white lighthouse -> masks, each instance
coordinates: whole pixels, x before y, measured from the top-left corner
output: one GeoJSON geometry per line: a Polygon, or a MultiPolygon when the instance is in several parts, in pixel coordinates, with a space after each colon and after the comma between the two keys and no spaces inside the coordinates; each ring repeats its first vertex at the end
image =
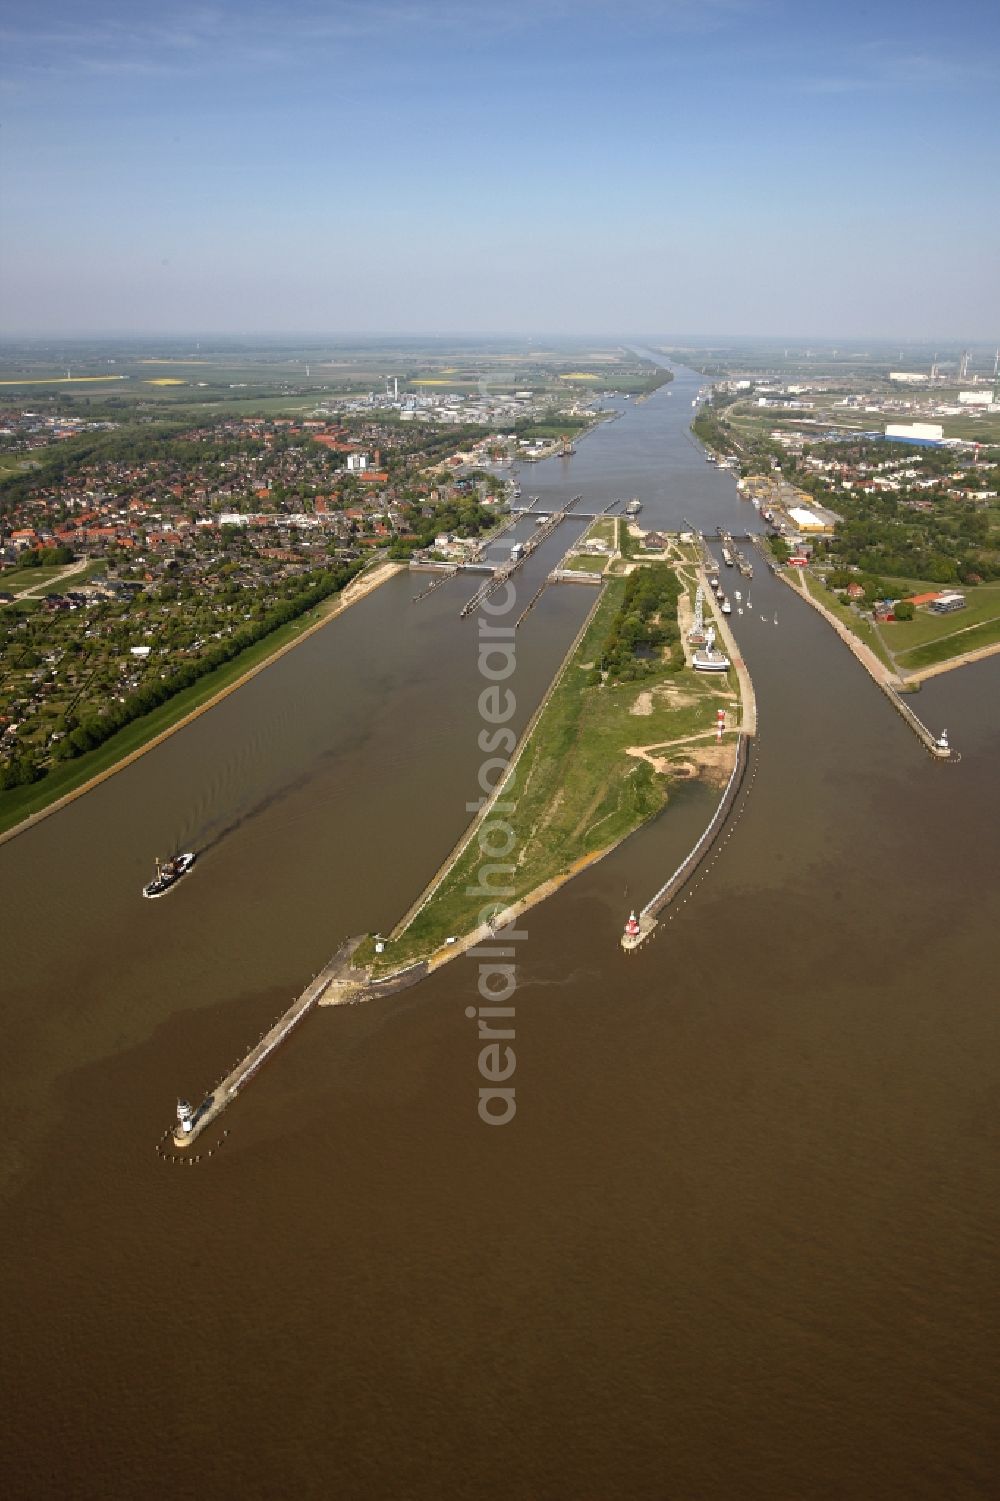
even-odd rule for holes
{"type": "Polygon", "coordinates": [[[194,1109],[186,1099],[179,1099],[177,1105],[177,1118],[181,1132],[186,1135],[193,1131],[194,1109]]]}

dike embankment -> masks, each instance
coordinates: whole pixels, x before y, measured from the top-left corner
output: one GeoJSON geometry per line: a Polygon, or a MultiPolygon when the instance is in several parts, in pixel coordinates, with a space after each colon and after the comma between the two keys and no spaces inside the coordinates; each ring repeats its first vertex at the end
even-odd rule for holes
{"type": "Polygon", "coordinates": [[[783,568],[774,568],[775,574],[796,596],[805,600],[829,623],[845,646],[850,650],[931,756],[937,761],[957,763],[961,756],[927,727],[902,696],[900,690],[906,686],[905,682],[895,673],[812,593],[806,580],[794,581],[783,568]]]}
{"type": "Polygon", "coordinates": [[[203,715],[335,619],[346,610],[372,592],[388,579],[405,568],[403,564],[383,563],[359,575],[325,605],[318,606],[321,615],[291,639],[286,641],[218,691],[112,764],[28,816],[0,834],[0,845],[17,837],[126,768],[203,715]]]}

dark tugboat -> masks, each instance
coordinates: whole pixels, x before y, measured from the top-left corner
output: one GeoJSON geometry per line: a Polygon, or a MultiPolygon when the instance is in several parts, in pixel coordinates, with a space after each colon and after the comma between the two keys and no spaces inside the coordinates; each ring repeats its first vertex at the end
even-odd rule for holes
{"type": "Polygon", "coordinates": [[[142,896],[152,899],[164,895],[190,870],[195,862],[196,856],[193,852],[184,852],[176,855],[162,863],[157,858],[155,878],[142,888],[142,896]]]}

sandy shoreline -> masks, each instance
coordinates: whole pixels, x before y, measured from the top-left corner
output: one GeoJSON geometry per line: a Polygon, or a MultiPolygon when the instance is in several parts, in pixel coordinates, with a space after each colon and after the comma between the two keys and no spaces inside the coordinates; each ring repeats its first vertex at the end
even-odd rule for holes
{"type": "Polygon", "coordinates": [[[424,960],[410,961],[400,969],[371,980],[359,970],[357,982],[345,986],[335,992],[332,988],[318,1000],[320,1008],[378,999],[391,992],[392,982],[425,964],[422,978],[481,944],[490,945],[502,940],[501,930],[554,894],[583,870],[596,863],[617,848],[621,840],[580,859],[568,870],[544,882],[499,914],[494,925],[484,924],[449,945],[439,948],[424,960]],[[370,986],[373,990],[369,996],[364,993],[370,986]]]}
{"type": "MultiPolygon", "coordinates": [[[[493,925],[482,924],[471,933],[456,939],[455,943],[437,949],[425,959],[428,974],[482,944],[488,947],[502,940],[502,929],[515,922],[528,911],[555,894],[578,875],[616,850],[639,829],[635,829],[618,840],[580,858],[568,869],[540,884],[500,913],[493,925]]],[[[725,781],[721,766],[709,765],[712,751],[723,751],[720,760],[731,761],[732,742],[721,747],[711,746],[705,757],[705,764],[697,767],[698,773],[709,787],[725,781]]],[[[383,983],[394,976],[379,977],[383,983]]],[[[690,740],[676,742],[687,746],[690,740]]],[[[320,1005],[337,1003],[320,1001],[320,1005]]],[[[715,736],[714,729],[708,735],[715,736]]]]}
{"type": "Polygon", "coordinates": [[[403,564],[385,562],[356,577],[346,588],[319,607],[322,615],[292,640],[287,642],[183,717],[114,763],[0,835],[0,845],[16,837],[66,806],[138,759],[209,710],[338,616],[342,612],[365,597],[390,577],[404,568],[403,564]]]}

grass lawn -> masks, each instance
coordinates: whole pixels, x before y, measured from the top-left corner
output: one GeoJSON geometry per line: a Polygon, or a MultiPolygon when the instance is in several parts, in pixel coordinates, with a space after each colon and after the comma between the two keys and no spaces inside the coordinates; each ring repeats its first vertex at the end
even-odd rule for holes
{"type": "Polygon", "coordinates": [[[899,655],[899,664],[903,671],[912,671],[939,663],[1000,641],[1000,615],[954,634],[940,637],[899,655]]]}
{"type": "Polygon", "coordinates": [[[611,545],[615,545],[617,534],[617,523],[616,518],[610,517],[594,521],[588,529],[584,540],[602,541],[611,545]]]}
{"type": "MultiPolygon", "coordinates": [[[[500,827],[514,831],[510,853],[494,859],[515,869],[493,876],[503,904],[522,898],[543,883],[569,871],[586,856],[615,843],[661,809],[667,797],[666,781],[648,764],[626,754],[628,745],[657,746],[713,727],[717,708],[736,690],[731,674],[709,681],[687,668],[673,674],[662,667],[639,683],[595,686],[587,681],[624,594],[623,581],[610,582],[580,646],[544,710],[521,757],[505,783],[497,806],[513,804],[513,811],[496,814],[500,827]]],[[[471,932],[488,897],[468,893],[480,884],[480,867],[495,858],[483,854],[475,837],[402,937],[389,945],[381,963],[384,973],[432,952],[449,936],[471,932]]]]}
{"type": "Polygon", "coordinates": [[[963,588],[962,585],[947,585],[918,579],[891,577],[880,575],[885,586],[887,596],[897,599],[904,599],[911,596],[941,591],[950,587],[963,588]]]}
{"type": "MultiPolygon", "coordinates": [[[[299,635],[319,618],[325,607],[320,606],[273,632],[157,709],[126,726],[98,748],[72,761],[61,764],[39,782],[0,793],[0,834],[107,769],[167,729],[299,635]]],[[[335,602],[339,596],[335,595],[326,603],[335,602]]],[[[24,608],[35,602],[26,601],[24,608]]]]}
{"type": "MultiPolygon", "coordinates": [[[[950,637],[963,630],[1000,617],[1000,584],[994,583],[967,588],[957,587],[966,595],[967,603],[965,609],[942,615],[936,614],[924,607],[918,608],[912,621],[888,623],[885,627],[887,642],[899,656],[907,655],[914,649],[945,637],[950,637]]],[[[955,647],[956,651],[969,649],[964,647],[955,647]]]]}
{"type": "MultiPolygon", "coordinates": [[[[0,589],[16,593],[49,582],[63,571],[64,565],[24,568],[16,568],[9,571],[0,572],[0,589]]],[[[83,575],[73,575],[78,579],[83,575]]]]}
{"type": "Polygon", "coordinates": [[[27,472],[32,469],[38,467],[38,462],[29,455],[22,453],[11,453],[7,454],[0,454],[0,479],[9,475],[27,472]]]}
{"type": "Polygon", "coordinates": [[[975,441],[985,444],[1000,444],[1000,414],[984,412],[978,415],[942,417],[941,422],[945,438],[952,437],[975,441]]]}
{"type": "Polygon", "coordinates": [[[610,555],[600,555],[578,554],[571,558],[565,565],[568,570],[595,573],[602,574],[610,560],[610,555]]]}
{"type": "Polygon", "coordinates": [[[62,582],[54,584],[42,592],[46,595],[61,594],[76,589],[90,582],[96,577],[107,574],[107,564],[102,561],[96,561],[89,564],[83,569],[66,577],[62,582]]]}

